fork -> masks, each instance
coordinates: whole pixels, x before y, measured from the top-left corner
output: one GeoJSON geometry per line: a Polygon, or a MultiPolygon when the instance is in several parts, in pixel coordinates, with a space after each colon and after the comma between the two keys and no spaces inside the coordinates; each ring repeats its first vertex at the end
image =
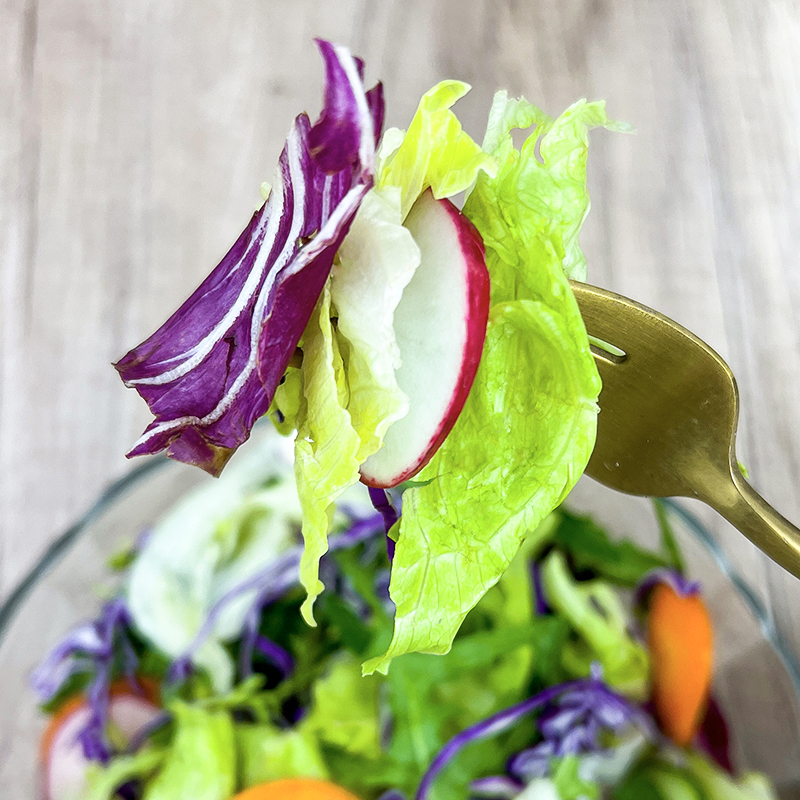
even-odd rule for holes
{"type": "Polygon", "coordinates": [[[570,282],[587,329],[595,362],[603,382],[596,444],[586,472],[592,478],[623,493],[656,497],[680,496],[696,498],[711,506],[765,553],[792,574],[800,578],[800,531],[767,503],[746,481],[734,451],[740,402],[735,378],[725,361],[705,343],[671,319],[629,299],[593,286],[574,281],[570,282]]]}

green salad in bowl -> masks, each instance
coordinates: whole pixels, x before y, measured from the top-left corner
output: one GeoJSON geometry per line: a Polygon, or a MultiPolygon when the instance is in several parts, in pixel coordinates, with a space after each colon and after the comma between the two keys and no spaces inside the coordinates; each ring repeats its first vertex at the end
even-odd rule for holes
{"type": "MultiPolygon", "coordinates": [[[[391,641],[395,608],[389,594],[391,561],[386,532],[403,509],[404,486],[390,492],[387,504],[376,511],[364,486],[343,494],[333,515],[330,546],[319,567],[326,586],[315,607],[315,626],[307,625],[300,612],[306,595],[300,581],[302,511],[296,493],[290,442],[263,425],[221,476],[154,503],[155,521],[108,559],[100,598],[94,593],[95,616],[64,633],[30,674],[31,685],[50,721],[39,722],[41,795],[52,800],[124,798],[279,799],[349,800],[463,798],[644,798],[720,800],[778,797],[765,774],[735,769],[737,729],[729,730],[727,709],[739,705],[737,690],[720,698],[711,677],[728,656],[711,623],[711,605],[746,622],[746,608],[732,604],[730,584],[720,598],[707,602],[703,587],[686,577],[676,529],[686,527],[672,505],[635,509],[653,545],[648,548],[609,533],[590,516],[559,506],[527,539],[507,570],[466,617],[448,654],[405,654],[387,672],[363,676],[363,667],[391,641]]],[[[160,471],[148,478],[149,488],[174,481],[160,471]]],[[[147,484],[129,502],[141,508],[149,497],[147,484]]],[[[75,553],[72,570],[87,560],[75,553]]],[[[102,573],[100,557],[91,573],[102,573]]],[[[118,529],[110,520],[103,533],[118,529]]]]}
{"type": "Polygon", "coordinates": [[[41,739],[41,785],[48,800],[139,798],[146,800],[378,800],[649,798],[664,800],[777,797],[767,776],[735,769],[725,715],[712,690],[715,635],[702,587],[688,577],[666,505],[657,505],[662,544],[647,548],[611,537],[594,521],[561,505],[586,468],[595,441],[600,381],[570,281],[587,277],[577,236],[589,207],[585,169],[590,128],[627,129],[607,119],[603,103],[579,101],[554,119],[524,99],[497,92],[481,145],[463,131],[451,107],[470,87],[448,80],[426,92],[406,131],[384,127],[384,90],[363,86],[364,64],[343,47],[318,40],[327,73],[323,109],[316,123],[301,113],[292,126],[264,202],[221,263],[163,326],[115,365],[124,381],[144,398],[155,417],[129,455],[161,453],[219,477],[180,498],[113,561],[119,581],[93,618],[64,635],[31,673],[32,687],[51,721],[41,739]],[[514,129],[531,130],[520,148],[511,137],[514,129]]]}

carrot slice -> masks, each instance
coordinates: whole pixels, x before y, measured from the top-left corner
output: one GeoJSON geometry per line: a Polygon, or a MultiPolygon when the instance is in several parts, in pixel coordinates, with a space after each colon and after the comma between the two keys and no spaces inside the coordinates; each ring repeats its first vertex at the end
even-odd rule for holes
{"type": "Polygon", "coordinates": [[[343,789],[328,782],[312,779],[285,779],[259,785],[246,790],[237,795],[233,800],[359,800],[355,796],[343,789]]]}
{"type": "Polygon", "coordinates": [[[648,644],[651,656],[652,697],[659,723],[664,733],[679,746],[686,746],[692,741],[701,723],[707,704],[710,690],[713,655],[713,635],[708,611],[699,594],[680,595],[668,583],[660,583],[651,591],[648,618],[648,644]]]}

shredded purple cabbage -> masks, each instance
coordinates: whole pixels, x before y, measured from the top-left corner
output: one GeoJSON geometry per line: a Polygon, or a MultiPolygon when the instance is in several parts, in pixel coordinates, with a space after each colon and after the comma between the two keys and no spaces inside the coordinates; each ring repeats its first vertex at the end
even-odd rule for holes
{"type": "Polygon", "coordinates": [[[78,735],[87,759],[107,762],[113,752],[107,734],[107,726],[110,686],[118,665],[134,690],[138,687],[136,676],[138,660],[128,634],[131,623],[129,611],[120,597],[105,604],[97,620],[77,626],[53,649],[34,671],[31,677],[31,685],[41,703],[47,703],[55,697],[69,678],[78,673],[89,673],[93,676],[87,694],[87,702],[92,712],[78,735]]]}
{"type": "MultiPolygon", "coordinates": [[[[281,557],[223,595],[211,608],[201,628],[185,652],[172,663],[168,676],[170,681],[181,681],[191,674],[193,657],[213,631],[221,615],[231,602],[249,594],[255,595],[245,620],[245,636],[240,661],[240,670],[245,674],[252,672],[252,656],[259,643],[258,624],[263,608],[278,600],[299,583],[299,565],[303,550],[302,546],[297,546],[284,553],[281,557]]],[[[329,552],[351,548],[374,537],[383,530],[383,519],[378,513],[367,517],[354,520],[350,528],[329,539],[329,552]]],[[[284,666],[289,663],[285,659],[281,659],[284,666]]]]}
{"type": "Polygon", "coordinates": [[[499,776],[491,776],[475,780],[470,785],[471,791],[478,796],[495,800],[512,800],[524,790],[524,784],[517,780],[507,776],[497,775],[499,776]]]}
{"type": "Polygon", "coordinates": [[[131,754],[136,753],[154,733],[164,727],[172,721],[172,716],[168,711],[163,711],[156,716],[137,731],[130,740],[126,749],[126,753],[131,754]]]}
{"type": "Polygon", "coordinates": [[[681,597],[698,596],[701,592],[700,582],[691,580],[678,571],[667,568],[656,568],[645,574],[638,584],[635,590],[635,600],[638,605],[644,605],[649,594],[657,585],[664,583],[670,586],[677,595],[681,597]]]}
{"type": "Polygon", "coordinates": [[[255,644],[257,650],[275,666],[281,671],[284,677],[288,677],[294,670],[295,666],[294,660],[288,651],[268,638],[261,635],[257,637],[255,644]]]}
{"type": "Polygon", "coordinates": [[[533,560],[531,564],[531,578],[534,591],[535,613],[539,616],[550,614],[552,610],[549,605],[546,598],[541,572],[541,566],[539,560],[533,560]]]}
{"type": "Polygon", "coordinates": [[[288,677],[294,670],[294,661],[291,655],[282,647],[268,638],[260,634],[259,629],[264,604],[260,596],[249,610],[246,619],[240,649],[240,675],[243,679],[249,677],[253,672],[253,663],[255,652],[259,652],[279,670],[283,678],[288,677]]]}
{"type": "Polygon", "coordinates": [[[397,511],[388,492],[381,488],[369,487],[369,496],[374,508],[381,514],[384,522],[386,537],[387,550],[390,562],[393,561],[396,543],[391,537],[389,533],[393,526],[398,522],[399,516],[397,511]]]}
{"type": "Polygon", "coordinates": [[[618,733],[637,721],[647,730],[651,729],[650,722],[640,709],[602,683],[599,671],[594,671],[590,679],[547,701],[538,720],[538,728],[543,740],[538,744],[519,753],[510,760],[508,768],[511,775],[524,782],[548,775],[552,758],[601,752],[603,747],[599,738],[604,731],[618,733]]]}
{"type": "Polygon", "coordinates": [[[320,118],[313,126],[306,114],[298,115],[287,139],[270,196],[214,271],[158,331],[115,364],[126,385],[137,390],[156,417],[127,455],[132,456],[167,450],[169,457],[199,466],[217,475],[238,446],[248,438],[254,422],[267,411],[330,272],[334,256],[374,178],[375,149],[383,119],[383,98],[380,84],[365,93],[363,85],[363,64],[344,47],[317,39],[326,69],[325,103],[320,118]]]}
{"type": "Polygon", "coordinates": [[[451,739],[436,756],[421,781],[414,800],[426,800],[437,775],[464,746],[505,732],[526,715],[542,710],[539,726],[544,739],[541,743],[518,754],[509,762],[509,772],[512,778],[524,782],[543,774],[541,767],[543,758],[546,768],[551,757],[601,751],[599,736],[602,731],[618,732],[628,725],[637,724],[650,734],[653,726],[642,710],[603,684],[599,666],[593,664],[591,677],[553,686],[466,729],[451,739]]]}

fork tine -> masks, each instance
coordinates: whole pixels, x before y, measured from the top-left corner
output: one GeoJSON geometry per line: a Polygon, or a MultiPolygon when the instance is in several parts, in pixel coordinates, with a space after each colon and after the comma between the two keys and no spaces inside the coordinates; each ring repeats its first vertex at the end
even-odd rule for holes
{"type": "Polygon", "coordinates": [[[575,295],[590,341],[592,353],[601,379],[605,385],[612,370],[625,363],[628,357],[628,348],[625,333],[625,326],[620,326],[618,314],[619,304],[627,299],[587,284],[571,281],[571,286],[575,295]],[[620,353],[614,353],[612,349],[617,349],[620,353]]]}
{"type": "Polygon", "coordinates": [[[615,346],[627,352],[624,342],[620,341],[621,331],[616,316],[609,313],[609,306],[611,302],[635,306],[625,298],[612,292],[577,281],[569,281],[575,296],[588,333],[591,336],[615,346]]]}

